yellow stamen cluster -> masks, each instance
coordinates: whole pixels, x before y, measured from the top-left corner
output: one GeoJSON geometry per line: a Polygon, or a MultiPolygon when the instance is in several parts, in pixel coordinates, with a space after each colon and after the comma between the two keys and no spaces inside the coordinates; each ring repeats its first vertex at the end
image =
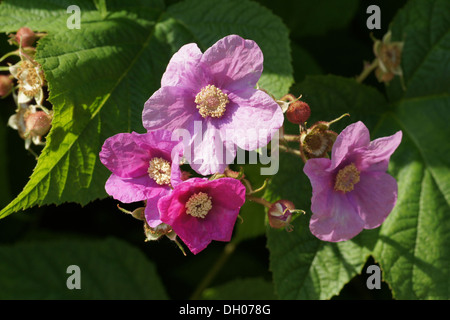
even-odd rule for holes
{"type": "Polygon", "coordinates": [[[358,183],[360,180],[360,173],[356,167],[352,162],[350,165],[348,165],[340,170],[339,171],[336,177],[336,179],[334,189],[337,191],[341,191],[345,193],[348,192],[352,191],[354,189],[354,185],[358,183]]]}
{"type": "Polygon", "coordinates": [[[150,160],[149,164],[148,173],[149,175],[157,184],[162,185],[170,185],[171,170],[171,166],[169,161],[163,159],[158,157],[155,157],[150,160]]]}
{"type": "Polygon", "coordinates": [[[196,95],[195,102],[199,111],[200,115],[204,118],[209,117],[218,118],[222,117],[225,112],[227,103],[229,102],[227,94],[224,93],[218,88],[213,85],[208,85],[203,87],[200,92],[196,95]]]}
{"type": "Polygon", "coordinates": [[[211,198],[208,194],[203,192],[199,192],[191,196],[185,205],[186,209],[186,213],[194,217],[201,218],[205,218],[206,216],[212,208],[212,203],[211,198]]]}

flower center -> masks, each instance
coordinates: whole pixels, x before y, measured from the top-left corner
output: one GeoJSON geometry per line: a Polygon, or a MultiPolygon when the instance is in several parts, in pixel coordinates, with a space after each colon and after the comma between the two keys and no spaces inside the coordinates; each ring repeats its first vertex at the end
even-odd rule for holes
{"type": "Polygon", "coordinates": [[[203,118],[210,117],[220,118],[224,113],[226,109],[226,104],[229,102],[227,94],[224,93],[218,88],[213,85],[208,85],[203,87],[200,92],[196,96],[195,101],[200,114],[203,118]]]}
{"type": "Polygon", "coordinates": [[[170,162],[158,157],[155,157],[150,160],[149,164],[148,173],[149,175],[157,184],[162,185],[170,185],[171,169],[171,167],[170,162]]]}
{"type": "Polygon", "coordinates": [[[208,213],[211,209],[212,207],[212,203],[211,198],[208,194],[203,192],[199,192],[191,196],[187,202],[185,206],[186,208],[186,213],[194,217],[201,218],[205,218],[208,213]]]}
{"type": "Polygon", "coordinates": [[[360,173],[356,167],[352,162],[350,165],[348,165],[339,171],[336,177],[336,180],[334,188],[337,191],[341,191],[345,193],[353,190],[354,189],[354,185],[358,183],[360,180],[360,173]]]}
{"type": "Polygon", "coordinates": [[[39,90],[42,86],[42,77],[41,79],[39,68],[35,66],[29,61],[23,61],[20,66],[18,70],[17,78],[22,92],[26,95],[31,97],[37,94],[39,90]]]}

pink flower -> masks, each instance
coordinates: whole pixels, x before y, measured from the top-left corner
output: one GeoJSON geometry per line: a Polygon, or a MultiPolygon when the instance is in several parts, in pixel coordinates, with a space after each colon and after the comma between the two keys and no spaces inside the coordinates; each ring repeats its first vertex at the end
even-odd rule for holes
{"type": "Polygon", "coordinates": [[[333,146],[331,159],[321,158],[308,159],[303,171],[310,179],[313,191],[311,209],[313,213],[310,222],[310,231],[321,240],[335,242],[349,240],[358,234],[364,229],[372,229],[381,225],[394,207],[397,199],[397,182],[393,177],[386,173],[390,157],[399,145],[402,138],[402,132],[398,130],[396,134],[371,141],[368,129],[361,121],[348,126],[338,136],[333,146]]]}
{"type": "Polygon", "coordinates": [[[176,52],[170,61],[161,81],[161,88],[153,94],[145,104],[143,112],[143,125],[148,130],[163,128],[169,130],[183,129],[189,135],[184,154],[194,170],[203,175],[224,171],[225,167],[235,159],[237,146],[246,150],[253,150],[265,146],[282,125],[284,119],[282,111],[276,102],[265,92],[254,88],[263,71],[263,53],[254,41],[244,39],[236,35],[230,35],[218,41],[203,53],[194,43],[185,45],[176,52]]]}
{"type": "Polygon", "coordinates": [[[182,154],[182,145],[177,141],[171,141],[171,132],[159,130],[145,134],[131,133],[120,133],[109,138],[105,142],[100,153],[100,160],[112,173],[106,183],[105,188],[107,193],[123,203],[137,202],[147,200],[145,214],[149,227],[155,227],[161,223],[157,206],[158,199],[169,193],[172,187],[181,182],[181,171],[179,167],[179,160],[182,154]]]}
{"type": "Polygon", "coordinates": [[[237,216],[241,207],[245,201],[245,187],[239,180],[231,178],[222,178],[211,181],[207,179],[197,178],[191,178],[176,186],[171,193],[165,196],[160,199],[158,205],[161,215],[161,220],[165,223],[171,226],[173,230],[195,255],[196,254],[206,248],[212,240],[221,241],[230,241],[237,216]]]}

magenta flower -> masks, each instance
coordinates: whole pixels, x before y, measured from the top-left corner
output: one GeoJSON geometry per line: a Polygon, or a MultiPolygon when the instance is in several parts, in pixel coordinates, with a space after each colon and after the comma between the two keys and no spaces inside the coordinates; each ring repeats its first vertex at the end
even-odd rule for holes
{"type": "Polygon", "coordinates": [[[326,158],[316,158],[308,160],[304,167],[304,171],[311,181],[313,191],[311,210],[313,214],[310,221],[310,231],[321,240],[335,242],[349,240],[358,234],[364,229],[372,229],[381,225],[394,207],[397,199],[397,182],[393,177],[386,173],[390,157],[399,145],[402,138],[402,132],[398,130],[396,134],[371,141],[368,129],[361,121],[348,126],[338,136],[333,146],[331,160],[326,158]]]}
{"type": "Polygon", "coordinates": [[[112,173],[106,183],[105,188],[107,193],[123,203],[129,203],[147,200],[145,214],[149,227],[155,227],[161,223],[157,206],[158,199],[169,193],[172,187],[181,182],[181,171],[179,167],[179,160],[182,154],[182,145],[177,141],[171,141],[171,132],[159,130],[145,134],[131,133],[120,133],[109,138],[105,142],[100,153],[100,160],[112,173]]]}
{"type": "Polygon", "coordinates": [[[185,155],[194,170],[203,175],[224,171],[225,167],[235,159],[237,146],[246,150],[253,150],[265,146],[282,125],[284,119],[282,111],[276,102],[265,92],[254,88],[263,71],[263,53],[254,41],[244,39],[236,35],[230,35],[218,41],[203,53],[194,43],[184,45],[172,57],[162,78],[160,89],[153,94],[145,104],[143,112],[143,125],[148,130],[163,128],[169,130],[183,129],[187,136],[185,155]]]}
{"type": "Polygon", "coordinates": [[[232,233],[239,211],[245,200],[245,187],[239,180],[231,178],[222,178],[211,181],[207,179],[197,178],[191,178],[176,186],[171,193],[165,196],[160,199],[158,205],[161,215],[161,220],[165,223],[171,226],[173,230],[188,247],[192,253],[196,254],[206,248],[212,240],[221,241],[230,241],[232,233]]]}

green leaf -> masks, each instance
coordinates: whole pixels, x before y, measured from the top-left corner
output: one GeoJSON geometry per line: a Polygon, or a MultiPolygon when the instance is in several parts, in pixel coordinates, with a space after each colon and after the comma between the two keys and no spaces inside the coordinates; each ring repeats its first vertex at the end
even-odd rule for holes
{"type": "Polygon", "coordinates": [[[272,283],[261,278],[244,278],[230,281],[224,284],[214,287],[206,289],[202,294],[202,298],[206,300],[276,300],[277,298],[273,290],[273,285],[272,283]]]}
{"type": "MultiPolygon", "coordinates": [[[[143,104],[153,90],[157,89],[160,81],[158,76],[162,73],[169,54],[168,50],[153,37],[154,21],[161,7],[154,7],[153,14],[149,14],[147,20],[127,11],[113,11],[120,8],[109,7],[111,11],[107,19],[103,20],[96,9],[88,10],[90,2],[80,3],[82,24],[81,29],[66,29],[66,22],[39,41],[37,52],[37,61],[42,65],[50,92],[49,101],[53,104],[54,116],[51,130],[47,138],[47,144],[40,156],[36,167],[28,183],[16,199],[0,212],[1,217],[37,204],[61,203],[67,201],[85,204],[97,198],[105,197],[104,184],[109,174],[98,160],[98,153],[104,140],[115,133],[142,129],[140,120],[143,104]]],[[[8,19],[20,18],[33,13],[32,9],[26,9],[25,5],[17,1],[13,3],[18,6],[8,19]]],[[[45,32],[47,23],[45,14],[41,26],[34,22],[34,27],[45,32]]],[[[67,7],[71,2],[59,0],[52,3],[58,3],[60,7],[67,7]]],[[[13,4],[6,5],[2,4],[0,12],[8,12],[13,4]]],[[[66,11],[58,10],[61,16],[67,17],[66,11]]],[[[33,15],[36,20],[39,16],[33,15]]]]}
{"type": "Polygon", "coordinates": [[[266,0],[259,0],[259,2],[273,10],[275,14],[285,17],[284,21],[290,30],[292,38],[298,38],[308,36],[314,36],[323,35],[332,30],[340,29],[348,25],[356,13],[358,6],[358,1],[354,0],[337,1],[329,0],[319,0],[315,1],[303,0],[280,0],[276,1],[266,0]]]}
{"type": "MultiPolygon", "coordinates": [[[[303,172],[303,163],[299,157],[289,154],[281,153],[280,158],[280,169],[269,184],[266,198],[271,202],[281,199],[287,199],[293,201],[297,209],[302,209],[306,211],[306,215],[300,215],[295,219],[292,232],[270,229],[267,232],[270,255],[270,267],[272,271],[277,294],[282,299],[328,299],[339,293],[343,286],[361,271],[375,243],[377,233],[371,232],[365,232],[350,241],[339,243],[329,243],[321,241],[312,235],[309,229],[311,194],[311,186],[307,177],[303,172]]],[[[332,125],[331,129],[339,131],[349,124],[360,119],[363,114],[369,114],[365,118],[368,125],[373,124],[376,116],[386,108],[386,102],[382,95],[373,89],[357,83],[353,80],[334,76],[317,76],[308,78],[299,85],[303,99],[310,105],[312,110],[311,123],[320,120],[331,120],[349,111],[351,115],[332,125]]],[[[286,125],[286,129],[293,133],[294,126],[286,125]]]]}
{"type": "Polygon", "coordinates": [[[405,93],[398,84],[388,87],[392,99],[404,96],[406,98],[429,96],[447,94],[450,92],[450,84],[448,79],[448,75],[450,71],[449,56],[450,44],[450,31],[449,27],[450,3],[444,0],[416,0],[408,2],[406,6],[400,10],[392,22],[390,28],[392,32],[392,41],[405,41],[402,57],[402,66],[404,79],[407,89],[405,93]]]}
{"type": "Polygon", "coordinates": [[[397,126],[403,130],[404,136],[401,148],[393,155],[392,171],[399,182],[399,193],[397,206],[380,229],[380,236],[374,254],[384,271],[385,278],[391,287],[395,298],[403,299],[450,299],[450,250],[448,244],[450,237],[450,152],[448,146],[450,111],[450,84],[448,80],[450,69],[450,2],[443,0],[434,1],[411,1],[401,10],[392,23],[393,40],[405,40],[402,63],[406,87],[406,92],[402,93],[399,85],[389,88],[392,99],[404,96],[393,105],[393,112],[388,115],[393,119],[386,118],[383,127],[397,126]]]}
{"type": "Polygon", "coordinates": [[[155,266],[137,249],[122,241],[113,238],[104,240],[68,240],[26,243],[21,243],[11,246],[0,246],[0,299],[6,299],[150,299],[167,299],[167,295],[157,274],[155,266]],[[80,289],[68,289],[67,282],[74,285],[77,281],[70,277],[77,274],[72,270],[67,268],[73,265],[79,266],[79,279],[80,289]]]}
{"type": "Polygon", "coordinates": [[[22,25],[17,21],[26,21],[32,29],[49,33],[39,41],[37,49],[37,61],[42,65],[50,92],[49,101],[53,104],[54,116],[51,130],[30,180],[21,193],[6,207],[0,212],[0,217],[37,205],[77,202],[83,205],[95,199],[107,197],[103,187],[109,173],[99,161],[98,154],[105,139],[119,132],[142,131],[141,115],[144,103],[160,86],[160,79],[172,54],[184,43],[195,41],[204,49],[226,34],[237,33],[261,43],[267,62],[261,84],[272,93],[285,94],[293,81],[287,30],[279,19],[262,7],[247,1],[233,1],[215,4],[221,8],[216,13],[204,14],[210,9],[213,13],[216,6],[205,0],[193,0],[177,4],[165,11],[161,1],[109,1],[106,16],[97,10],[92,1],[78,1],[81,12],[81,29],[70,29],[66,28],[66,21],[70,16],[65,9],[72,3],[68,0],[53,0],[41,4],[28,0],[13,1],[3,1],[0,7],[0,16],[3,22],[0,31],[9,32],[17,29],[22,25]],[[271,43],[279,40],[280,46],[275,51],[271,43]],[[227,9],[233,10],[232,14],[218,14],[227,9]],[[264,31],[262,26],[272,26],[269,32],[264,31]]]}

